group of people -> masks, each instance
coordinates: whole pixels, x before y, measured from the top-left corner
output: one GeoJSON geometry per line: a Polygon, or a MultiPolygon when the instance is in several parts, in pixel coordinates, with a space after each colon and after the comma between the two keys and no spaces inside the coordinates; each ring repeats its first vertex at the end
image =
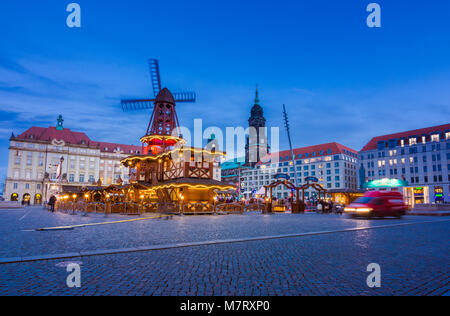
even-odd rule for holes
{"type": "Polygon", "coordinates": [[[237,198],[233,196],[228,196],[230,197],[220,197],[216,200],[220,203],[232,203],[237,202],[237,198]]]}
{"type": "Polygon", "coordinates": [[[321,200],[319,200],[315,202],[316,204],[318,214],[319,213],[328,214],[333,213],[334,209],[334,204],[331,200],[327,201],[321,200]]]}

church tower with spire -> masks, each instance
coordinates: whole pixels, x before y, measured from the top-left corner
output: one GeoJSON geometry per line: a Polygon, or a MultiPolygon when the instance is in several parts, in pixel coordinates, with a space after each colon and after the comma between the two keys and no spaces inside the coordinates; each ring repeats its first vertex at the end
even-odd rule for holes
{"type": "Polygon", "coordinates": [[[269,148],[267,139],[267,135],[265,127],[266,121],[263,114],[263,109],[260,104],[258,87],[256,90],[256,94],[253,106],[251,110],[251,115],[248,121],[249,122],[250,134],[247,138],[246,145],[245,165],[248,166],[253,167],[269,152],[269,148]],[[251,133],[253,129],[254,133],[251,133]]]}

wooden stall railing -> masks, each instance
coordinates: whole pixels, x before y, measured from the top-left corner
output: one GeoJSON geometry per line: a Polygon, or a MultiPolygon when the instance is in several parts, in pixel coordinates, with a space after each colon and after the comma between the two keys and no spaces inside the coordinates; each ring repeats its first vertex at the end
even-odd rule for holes
{"type": "Polygon", "coordinates": [[[208,214],[215,214],[214,205],[210,203],[205,202],[203,203],[188,203],[183,205],[183,214],[189,215],[208,214]]]}
{"type": "Polygon", "coordinates": [[[235,214],[243,214],[245,211],[245,207],[243,203],[222,203],[224,204],[220,204],[216,205],[216,213],[235,214]]]}
{"type": "Polygon", "coordinates": [[[148,203],[143,205],[141,210],[145,213],[150,213],[169,214],[180,214],[180,205],[179,205],[175,203],[167,203],[151,202],[153,203],[148,203]]]}
{"type": "Polygon", "coordinates": [[[264,212],[266,209],[266,205],[267,204],[258,202],[256,203],[250,203],[245,205],[245,211],[248,212],[264,212]]]}
{"type": "Polygon", "coordinates": [[[139,204],[132,202],[117,202],[119,203],[114,203],[110,205],[110,212],[113,213],[125,215],[141,215],[141,208],[139,204]]]}

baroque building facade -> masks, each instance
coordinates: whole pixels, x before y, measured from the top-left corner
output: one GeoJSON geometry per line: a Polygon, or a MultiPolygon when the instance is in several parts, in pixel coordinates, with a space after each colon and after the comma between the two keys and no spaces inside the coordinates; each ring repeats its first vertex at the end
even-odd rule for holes
{"type": "Polygon", "coordinates": [[[18,136],[12,135],[10,139],[8,168],[4,196],[7,201],[23,201],[32,204],[40,204],[48,200],[51,195],[61,190],[62,186],[71,187],[80,187],[92,185],[101,185],[105,186],[128,181],[128,169],[120,164],[121,160],[130,155],[141,153],[141,146],[127,145],[95,141],[91,140],[85,133],[73,131],[63,127],[63,120],[60,116],[56,127],[32,127],[18,136]]]}

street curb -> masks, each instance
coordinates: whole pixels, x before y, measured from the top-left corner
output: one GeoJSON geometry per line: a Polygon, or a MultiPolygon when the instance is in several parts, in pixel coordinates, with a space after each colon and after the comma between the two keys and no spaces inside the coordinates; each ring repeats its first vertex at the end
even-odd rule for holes
{"type": "Polygon", "coordinates": [[[321,235],[369,230],[416,225],[432,223],[438,223],[449,222],[450,218],[443,220],[436,220],[419,222],[405,223],[367,227],[362,227],[331,231],[325,231],[302,233],[253,237],[237,239],[228,239],[186,243],[182,243],[161,245],[124,248],[105,250],[97,250],[76,252],[61,254],[53,254],[24,257],[0,258],[0,265],[7,264],[33,262],[41,261],[66,259],[118,254],[143,252],[172,249],[193,247],[213,245],[227,244],[248,242],[289,238],[294,238],[321,235]]]}
{"type": "Polygon", "coordinates": [[[450,212],[434,213],[420,212],[420,211],[418,212],[411,212],[406,214],[406,215],[413,216],[432,216],[441,217],[450,216],[450,212]]]}

